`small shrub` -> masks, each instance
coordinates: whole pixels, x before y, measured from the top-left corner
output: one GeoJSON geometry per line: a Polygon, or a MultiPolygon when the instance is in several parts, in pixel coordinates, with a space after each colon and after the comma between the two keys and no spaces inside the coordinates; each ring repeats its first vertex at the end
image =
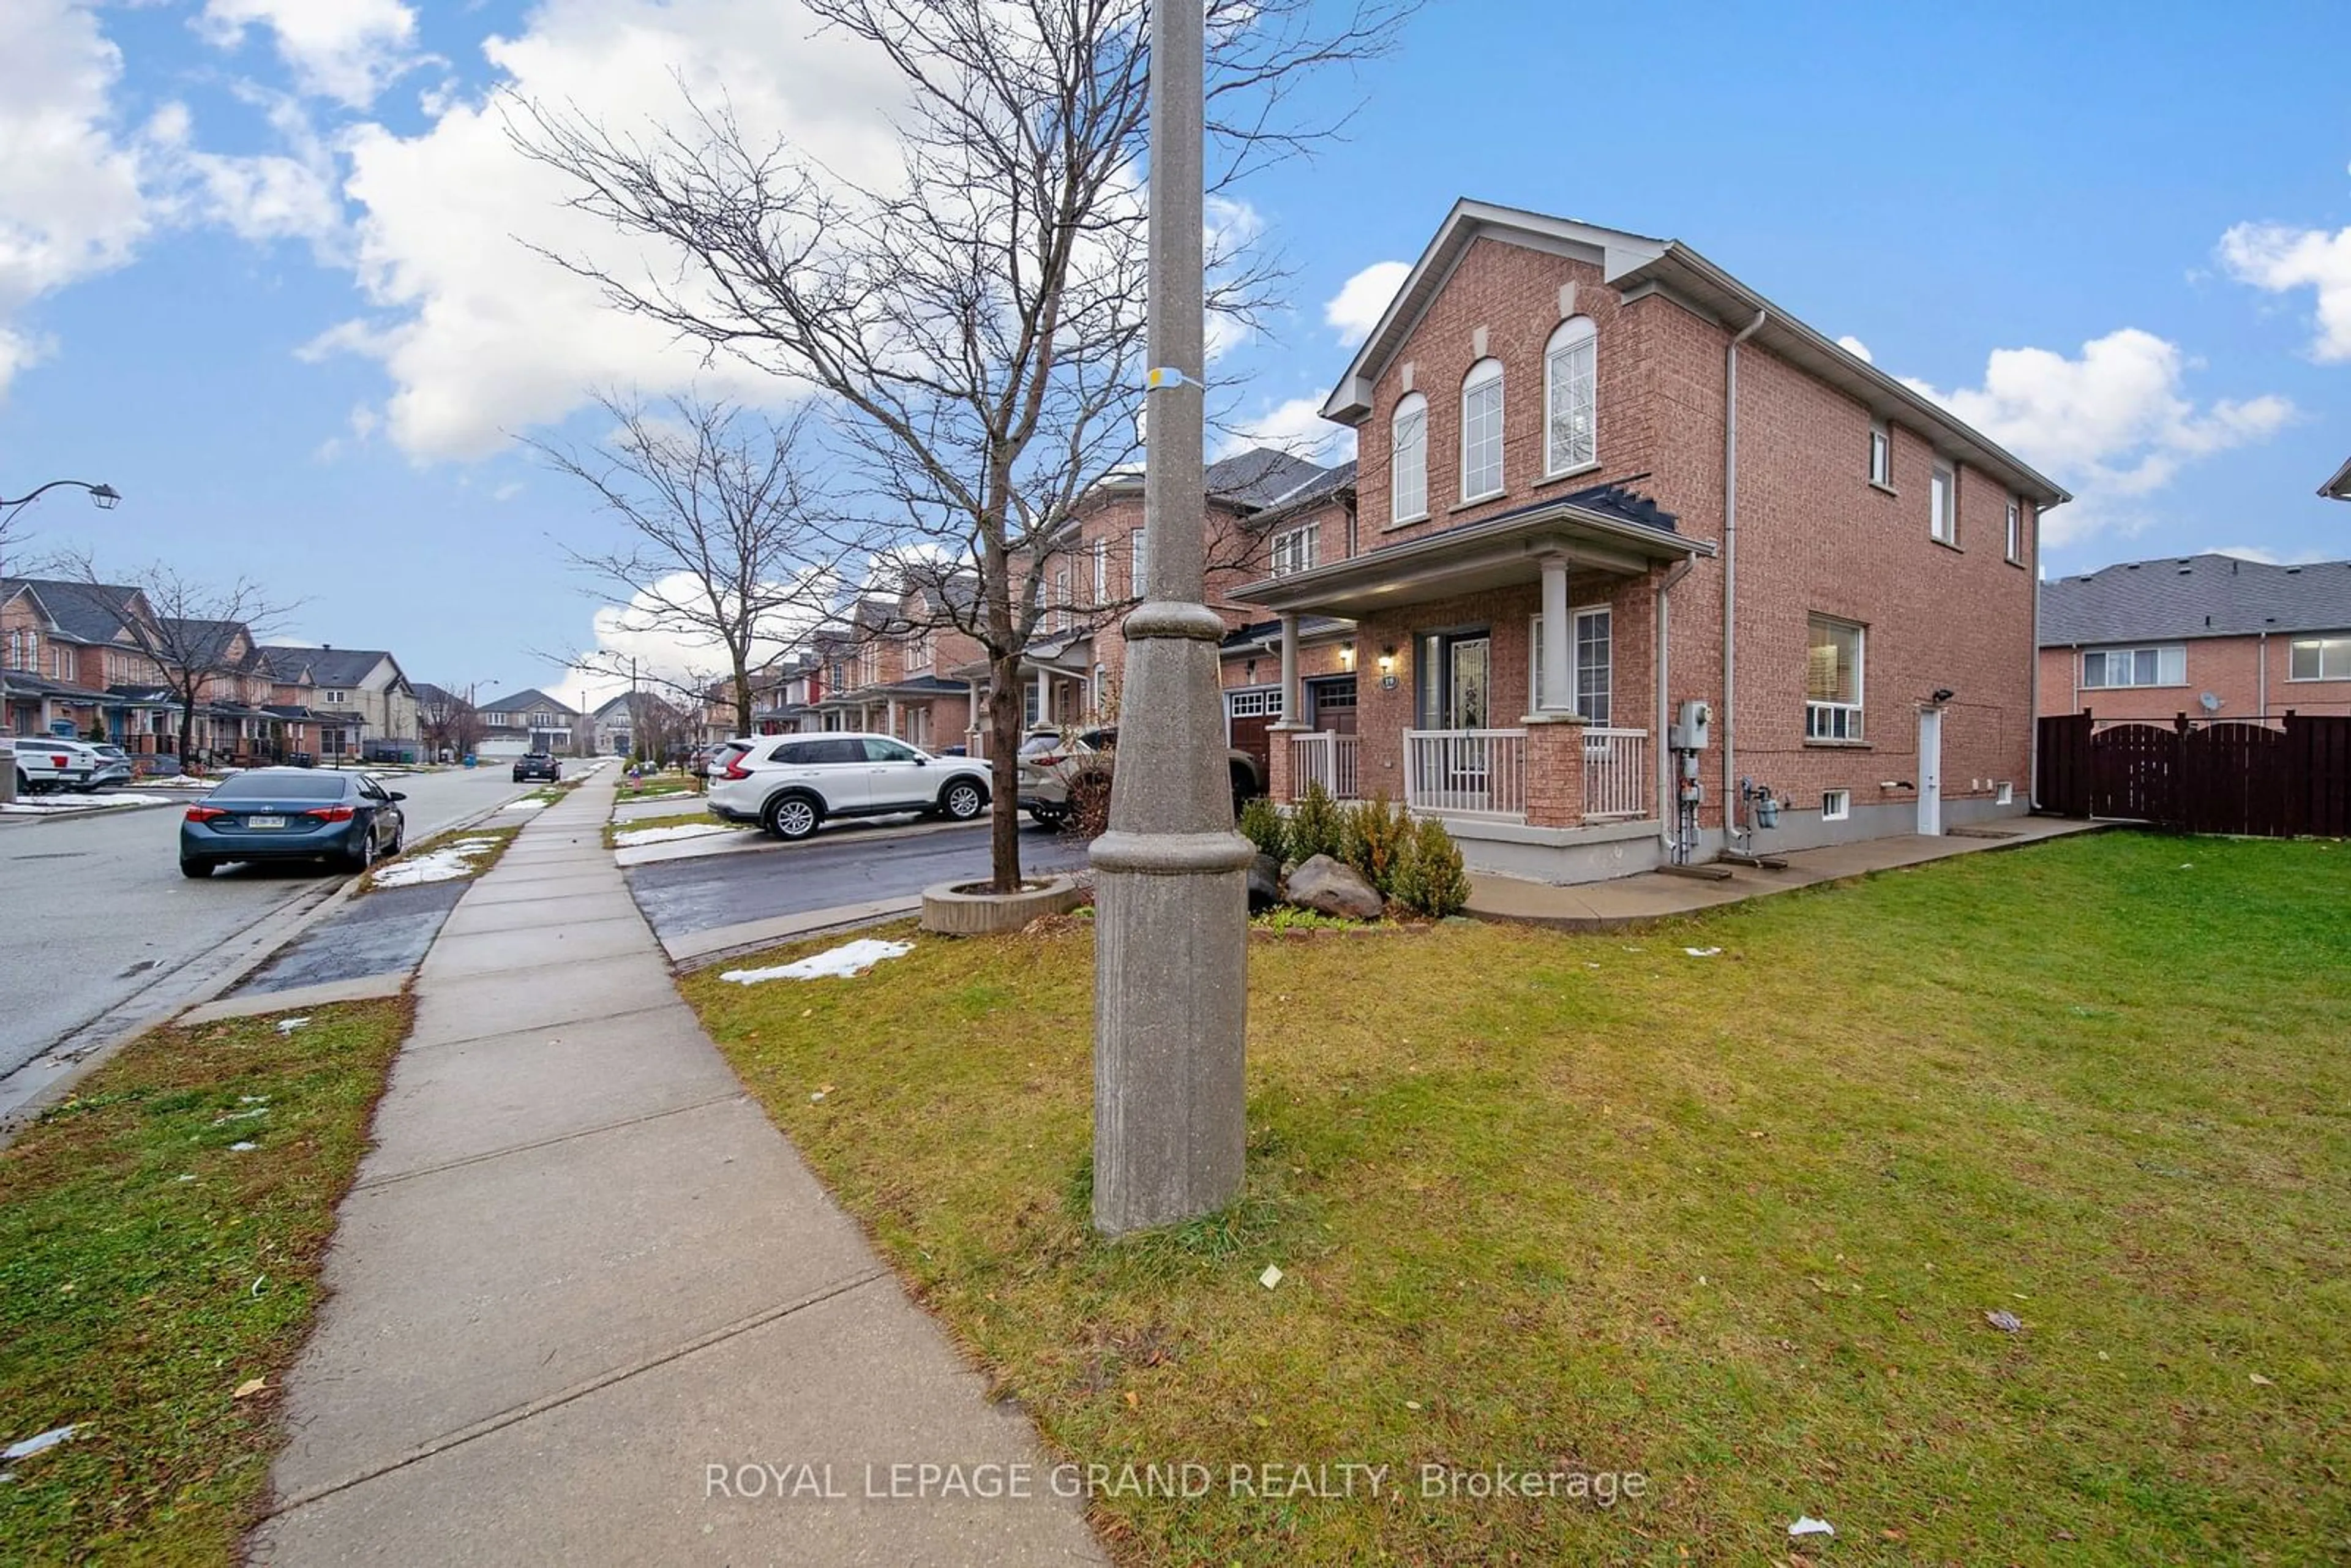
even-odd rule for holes
{"type": "Polygon", "coordinates": [[[1289,824],[1288,845],[1290,857],[1301,862],[1320,854],[1339,858],[1343,851],[1343,814],[1329,793],[1319,781],[1311,782],[1292,810],[1289,824]]]}
{"type": "Polygon", "coordinates": [[[1341,857],[1384,897],[1394,896],[1397,872],[1407,856],[1413,824],[1409,814],[1391,806],[1384,793],[1343,810],[1341,857]]]}
{"type": "Polygon", "coordinates": [[[1290,837],[1288,824],[1280,810],[1266,797],[1254,797],[1244,803],[1238,821],[1238,831],[1252,842],[1261,853],[1270,855],[1278,863],[1285,859],[1290,837]]]}
{"type": "Polygon", "coordinates": [[[1441,821],[1428,819],[1418,821],[1408,841],[1409,850],[1397,872],[1395,898],[1407,907],[1430,918],[1441,918],[1459,913],[1467,904],[1470,887],[1460,852],[1441,821]]]}
{"type": "Polygon", "coordinates": [[[1108,831],[1113,783],[1113,760],[1105,755],[1099,763],[1091,764],[1071,779],[1066,791],[1070,809],[1064,831],[1090,841],[1108,831]]]}

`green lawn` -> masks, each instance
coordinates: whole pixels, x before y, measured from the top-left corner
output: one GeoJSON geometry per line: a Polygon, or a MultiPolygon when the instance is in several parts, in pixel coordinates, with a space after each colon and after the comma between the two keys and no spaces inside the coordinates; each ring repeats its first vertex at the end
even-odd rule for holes
{"type": "Polygon", "coordinates": [[[1834,1523],[1838,1561],[1994,1562],[2351,1561],[2351,846],[2103,835],[1933,864],[1627,935],[1584,937],[1480,925],[1259,936],[1251,942],[1249,1188],[1231,1212],[1176,1233],[1106,1247],[1089,1233],[1091,931],[956,944],[931,938],[860,979],[741,988],[699,974],[685,988],[748,1083],[978,1364],[1075,1460],[1214,1466],[1205,1499],[1099,1498],[1093,1517],[1116,1556],[1134,1563],[1761,1561],[1790,1556],[1786,1525],[1804,1512],[1834,1523]],[[1644,1495],[1617,1500],[1424,1499],[1419,1466],[1640,1475],[1644,1495]],[[1227,1465],[1384,1463],[1387,1491],[1350,1500],[1230,1496],[1227,1465]]]}
{"type": "Polygon", "coordinates": [[[132,1043],[0,1155],[0,1447],[72,1423],[72,1439],[0,1467],[16,1477],[0,1487],[0,1563],[124,1562],[225,1563],[266,1489],[278,1389],[320,1298],[318,1273],[338,1204],[365,1148],[366,1124],[410,1016],[404,998],[320,1009],[287,1035],[267,1019],[155,1031],[132,1043]]]}

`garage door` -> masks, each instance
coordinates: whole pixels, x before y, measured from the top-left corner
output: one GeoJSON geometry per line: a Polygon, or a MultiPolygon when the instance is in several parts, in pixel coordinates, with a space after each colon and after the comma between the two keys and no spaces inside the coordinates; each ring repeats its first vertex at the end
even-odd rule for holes
{"type": "Polygon", "coordinates": [[[1228,745],[1250,754],[1256,761],[1261,778],[1270,777],[1270,727],[1278,716],[1275,703],[1279,692],[1271,687],[1228,693],[1228,745]]]}

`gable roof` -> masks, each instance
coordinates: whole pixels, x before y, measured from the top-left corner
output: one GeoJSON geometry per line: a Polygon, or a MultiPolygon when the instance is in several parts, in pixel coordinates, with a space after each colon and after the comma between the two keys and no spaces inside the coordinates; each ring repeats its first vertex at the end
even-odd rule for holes
{"type": "Polygon", "coordinates": [[[179,618],[158,618],[166,645],[157,652],[168,653],[175,650],[185,654],[189,663],[227,667],[227,648],[242,634],[250,641],[250,633],[243,622],[233,621],[179,618]]]}
{"type": "Polygon", "coordinates": [[[272,670],[285,673],[289,678],[306,668],[314,683],[324,687],[344,688],[360,686],[380,664],[390,661],[399,675],[397,662],[387,651],[287,645],[264,645],[258,653],[272,670]]]}
{"type": "Polygon", "coordinates": [[[1483,237],[1572,256],[1595,266],[1627,302],[1658,291],[1698,314],[1737,330],[1761,319],[1752,342],[1863,402],[1873,414],[1930,434],[1964,462],[2001,477],[2043,509],[2072,498],[2063,488],[1934,402],[1795,319],[1677,240],[1653,237],[1464,198],[1458,200],[1320,411],[1324,417],[1347,425],[1360,423],[1370,413],[1374,384],[1477,240],[1483,237]]]}
{"type": "Polygon", "coordinates": [[[2114,564],[2091,573],[2045,581],[2041,590],[2040,642],[2043,646],[2107,643],[2149,639],[2183,640],[2197,637],[2351,631],[2351,560],[2280,567],[2213,552],[2195,556],[2114,564]]]}
{"type": "Polygon", "coordinates": [[[111,643],[125,631],[125,623],[135,612],[132,605],[139,598],[139,590],[123,585],[94,584],[56,580],[11,580],[0,583],[0,598],[19,588],[30,593],[45,611],[52,625],[68,640],[86,643],[111,643]]]}
{"type": "Polygon", "coordinates": [[[2351,502],[2351,459],[2346,459],[2344,464],[2319,491],[2320,496],[2351,502]]]}
{"type": "Polygon", "coordinates": [[[536,688],[525,688],[505,697],[480,705],[478,711],[485,713],[518,713],[537,709],[546,709],[574,719],[581,716],[574,708],[536,688]]]}

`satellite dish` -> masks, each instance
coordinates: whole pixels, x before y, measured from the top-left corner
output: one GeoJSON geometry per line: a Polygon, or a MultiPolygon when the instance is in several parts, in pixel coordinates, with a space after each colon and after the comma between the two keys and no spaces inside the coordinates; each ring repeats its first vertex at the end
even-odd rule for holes
{"type": "Polygon", "coordinates": [[[2216,693],[2207,691],[2200,695],[2199,701],[2200,706],[2208,714],[2216,712],[2222,706],[2223,699],[2216,693]]]}

